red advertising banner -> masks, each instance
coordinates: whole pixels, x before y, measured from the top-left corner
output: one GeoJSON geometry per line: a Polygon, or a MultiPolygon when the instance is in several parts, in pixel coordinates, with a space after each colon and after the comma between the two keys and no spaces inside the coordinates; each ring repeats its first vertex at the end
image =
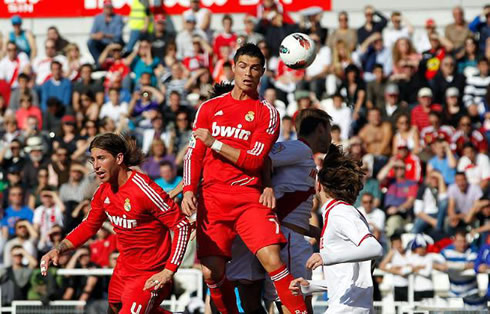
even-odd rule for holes
{"type": "MultiPolygon", "coordinates": [[[[19,15],[26,18],[73,17],[81,17],[94,16],[102,11],[103,0],[0,0],[0,18],[8,18],[14,15],[19,15]]],[[[209,9],[215,13],[244,13],[253,12],[254,9],[261,0],[201,0],[201,5],[209,9]]],[[[296,11],[315,6],[327,10],[331,10],[331,0],[279,0],[283,6],[285,11],[296,11]]],[[[164,12],[171,15],[180,14],[189,8],[189,0],[149,0],[157,10],[163,7],[164,12]]],[[[113,0],[113,5],[117,14],[129,15],[130,6],[133,0],[113,0]]]]}

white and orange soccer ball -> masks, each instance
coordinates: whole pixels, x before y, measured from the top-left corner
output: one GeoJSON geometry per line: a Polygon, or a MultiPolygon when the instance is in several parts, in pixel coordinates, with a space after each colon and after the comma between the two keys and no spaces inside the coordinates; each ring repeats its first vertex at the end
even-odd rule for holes
{"type": "Polygon", "coordinates": [[[289,67],[293,69],[302,69],[307,67],[312,64],[316,57],[315,44],[313,40],[307,35],[302,33],[294,33],[285,37],[281,43],[279,50],[279,55],[282,61],[289,67]]]}

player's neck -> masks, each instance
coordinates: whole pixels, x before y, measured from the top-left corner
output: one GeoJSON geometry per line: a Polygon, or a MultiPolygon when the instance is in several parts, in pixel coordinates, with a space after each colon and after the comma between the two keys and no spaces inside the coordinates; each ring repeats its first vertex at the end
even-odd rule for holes
{"type": "Polygon", "coordinates": [[[111,182],[111,187],[113,192],[116,193],[129,179],[131,175],[132,171],[131,169],[124,167],[126,168],[121,168],[118,172],[118,173],[113,182],[111,182]]]}
{"type": "Polygon", "coordinates": [[[240,89],[237,85],[235,85],[231,92],[231,95],[233,99],[239,100],[258,99],[258,93],[257,91],[245,92],[245,91],[240,89]]]}

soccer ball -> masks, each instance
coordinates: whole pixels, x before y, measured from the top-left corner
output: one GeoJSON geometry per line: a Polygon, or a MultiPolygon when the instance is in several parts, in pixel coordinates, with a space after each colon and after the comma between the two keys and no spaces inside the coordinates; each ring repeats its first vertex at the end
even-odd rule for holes
{"type": "Polygon", "coordinates": [[[316,56],[315,51],[315,44],[313,40],[307,35],[302,33],[294,33],[285,37],[281,43],[279,50],[279,55],[282,61],[289,67],[293,69],[302,69],[307,67],[312,64],[316,56]]]}

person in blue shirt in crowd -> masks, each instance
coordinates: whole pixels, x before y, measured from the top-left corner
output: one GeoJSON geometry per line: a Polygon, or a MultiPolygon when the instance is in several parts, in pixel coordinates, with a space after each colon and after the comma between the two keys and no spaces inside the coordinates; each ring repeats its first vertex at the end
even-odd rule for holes
{"type": "Polygon", "coordinates": [[[472,309],[485,308],[484,300],[479,296],[477,279],[475,274],[468,274],[466,271],[474,268],[474,263],[477,257],[476,249],[468,244],[466,237],[467,233],[465,229],[458,229],[455,234],[453,239],[453,243],[445,248],[440,252],[445,261],[436,262],[434,268],[441,271],[447,272],[449,278],[450,286],[449,297],[462,298],[464,303],[465,308],[472,309]]]}
{"type": "Polygon", "coordinates": [[[32,223],[33,219],[33,210],[27,206],[24,205],[24,192],[21,186],[14,186],[9,188],[9,206],[5,210],[4,215],[1,221],[2,229],[2,237],[6,240],[11,236],[15,235],[15,225],[16,221],[20,219],[24,219],[32,223]]]}
{"type": "Polygon", "coordinates": [[[66,107],[71,107],[72,93],[72,84],[70,80],[63,77],[62,68],[62,64],[54,59],[51,63],[51,78],[44,83],[41,87],[41,108],[43,112],[46,112],[48,99],[53,98],[57,99],[66,107]]]}
{"type": "Polygon", "coordinates": [[[35,40],[33,35],[30,31],[22,29],[22,18],[18,15],[14,15],[11,19],[13,30],[9,33],[8,37],[8,41],[14,41],[19,51],[21,51],[25,53],[32,59],[37,56],[37,48],[35,40]]]}
{"type": "MultiPolygon", "coordinates": [[[[156,179],[155,181],[164,191],[168,193],[174,189],[179,185],[182,180],[182,176],[177,176],[176,168],[174,164],[168,161],[164,161],[160,163],[160,178],[156,179]]],[[[182,197],[182,192],[176,196],[180,200],[182,197]]]]}
{"type": "MultiPolygon", "coordinates": [[[[487,273],[490,268],[490,244],[484,244],[486,245],[482,246],[479,252],[474,264],[474,268],[475,272],[480,273],[487,273]]],[[[486,295],[485,297],[487,302],[490,301],[490,279],[489,281],[486,295]]]]}
{"type": "Polygon", "coordinates": [[[90,52],[96,63],[97,63],[100,55],[107,45],[114,43],[118,43],[123,44],[122,33],[124,25],[123,18],[119,15],[115,14],[113,8],[111,0],[103,0],[103,13],[96,15],[90,33],[90,38],[87,44],[90,52]]]}

